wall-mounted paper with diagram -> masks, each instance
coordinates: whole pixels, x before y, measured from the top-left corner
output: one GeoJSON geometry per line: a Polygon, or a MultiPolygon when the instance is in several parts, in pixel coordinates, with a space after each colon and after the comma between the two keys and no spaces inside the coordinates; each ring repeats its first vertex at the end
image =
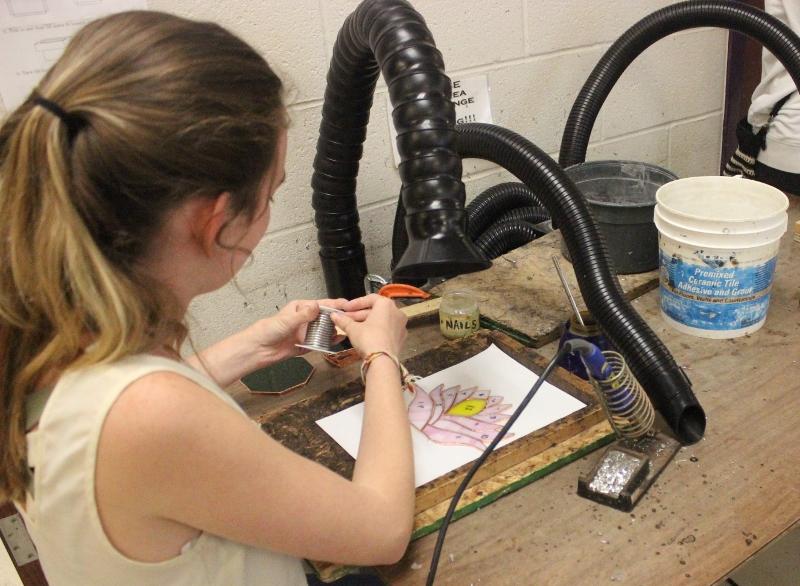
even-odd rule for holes
{"type": "MultiPolygon", "coordinates": [[[[479,354],[418,381],[416,394],[406,393],[414,453],[416,486],[420,486],[476,459],[490,442],[539,377],[493,344],[479,354]]],[[[581,409],[585,404],[546,381],[499,446],[509,443],[581,409]]],[[[362,403],[320,420],[316,423],[353,457],[357,456],[364,410],[362,403]]]]}
{"type": "Polygon", "coordinates": [[[73,34],[86,23],[102,16],[126,10],[145,10],[147,6],[146,0],[0,0],[0,54],[3,58],[0,62],[0,96],[6,109],[11,111],[20,105],[46,72],[60,56],[73,34]]]}

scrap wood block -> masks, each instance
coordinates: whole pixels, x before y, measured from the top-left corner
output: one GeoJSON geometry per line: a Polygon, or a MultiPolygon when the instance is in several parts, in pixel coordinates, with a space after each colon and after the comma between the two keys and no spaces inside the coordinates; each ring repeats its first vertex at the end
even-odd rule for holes
{"type": "MultiPolygon", "coordinates": [[[[440,297],[449,291],[466,290],[475,294],[479,300],[482,326],[502,331],[527,346],[538,348],[558,338],[563,324],[569,318],[571,311],[552,262],[552,255],[559,255],[567,279],[580,308],[585,308],[571,264],[562,257],[560,251],[560,231],[555,231],[495,259],[491,267],[483,271],[458,276],[443,283],[432,289],[432,293],[440,297]]],[[[658,270],[645,273],[619,276],[620,285],[626,297],[632,300],[658,287],[658,270]]]]}
{"type": "MultiPolygon", "coordinates": [[[[486,461],[473,480],[473,492],[465,498],[460,515],[472,512],[474,502],[489,502],[538,478],[601,444],[611,433],[601,406],[588,383],[559,368],[550,377],[549,382],[585,403],[585,407],[545,427],[497,449],[486,461]]],[[[323,465],[347,478],[352,476],[354,459],[316,424],[317,420],[363,401],[363,387],[358,379],[262,417],[262,428],[288,448],[323,465]]],[[[540,374],[549,360],[502,333],[483,331],[469,337],[445,342],[440,346],[411,358],[405,365],[415,374],[426,376],[473,356],[494,344],[525,366],[540,374]]],[[[415,509],[415,538],[434,529],[445,513],[448,502],[471,465],[467,464],[416,489],[415,509]]],[[[314,564],[323,579],[330,580],[346,571],[343,567],[329,564],[314,564]]]]}

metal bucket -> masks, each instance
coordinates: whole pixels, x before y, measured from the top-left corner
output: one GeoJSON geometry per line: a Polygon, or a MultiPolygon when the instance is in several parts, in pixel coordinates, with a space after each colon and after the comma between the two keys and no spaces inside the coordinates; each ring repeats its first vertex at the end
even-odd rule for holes
{"type": "MultiPolygon", "coordinates": [[[[591,161],[569,167],[565,170],[585,197],[602,233],[615,270],[619,274],[639,273],[657,269],[659,261],[658,235],[653,219],[656,200],[655,195],[659,187],[678,178],[675,174],[659,166],[635,161],[591,161]]],[[[570,261],[569,254],[562,239],[561,252],[570,261]]]]}

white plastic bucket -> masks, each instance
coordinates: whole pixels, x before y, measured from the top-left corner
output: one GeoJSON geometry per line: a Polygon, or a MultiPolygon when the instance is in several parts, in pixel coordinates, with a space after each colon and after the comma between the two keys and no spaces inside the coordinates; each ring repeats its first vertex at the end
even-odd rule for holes
{"type": "Polygon", "coordinates": [[[659,233],[660,294],[662,315],[669,325],[682,332],[706,338],[730,338],[753,333],[763,325],[766,317],[780,240],[788,226],[788,198],[780,191],[770,186],[743,178],[714,176],[682,179],[668,183],[657,190],[654,221],[659,233]]]}

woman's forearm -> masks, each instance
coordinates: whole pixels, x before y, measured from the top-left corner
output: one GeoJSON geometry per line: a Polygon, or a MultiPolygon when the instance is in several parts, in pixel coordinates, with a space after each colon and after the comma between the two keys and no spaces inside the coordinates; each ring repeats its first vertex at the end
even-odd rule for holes
{"type": "Polygon", "coordinates": [[[413,455],[411,444],[411,432],[397,368],[391,359],[385,356],[378,356],[371,364],[367,374],[362,432],[359,451],[353,475],[353,481],[373,489],[391,503],[393,512],[410,525],[413,517],[414,503],[414,478],[413,455]]]}

